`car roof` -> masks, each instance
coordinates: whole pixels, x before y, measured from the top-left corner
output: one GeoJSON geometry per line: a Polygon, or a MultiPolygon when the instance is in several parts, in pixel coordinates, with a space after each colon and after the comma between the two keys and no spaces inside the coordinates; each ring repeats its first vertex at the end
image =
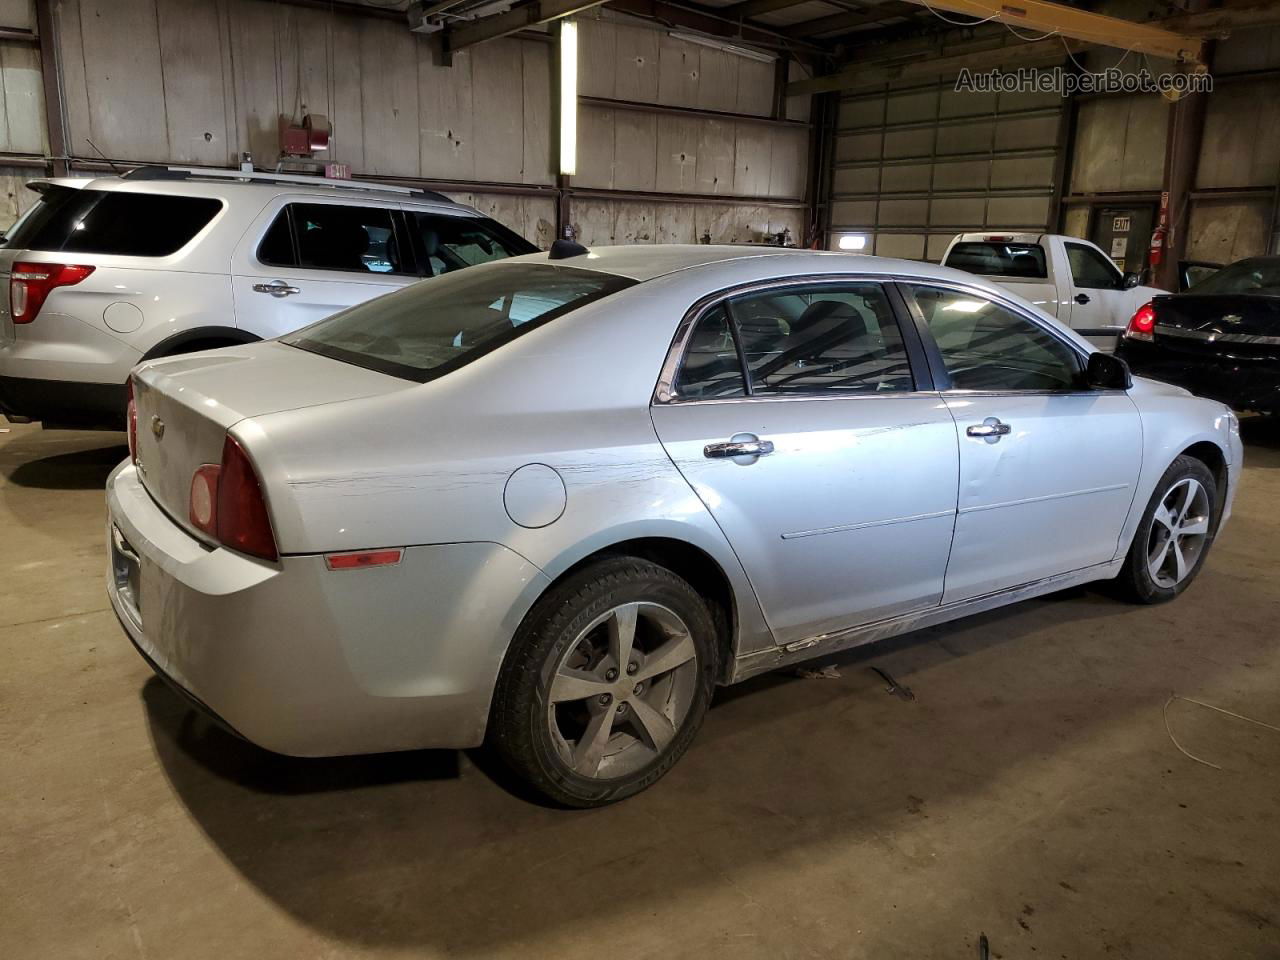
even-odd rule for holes
{"type": "Polygon", "coordinates": [[[500,263],[541,262],[606,272],[643,282],[683,271],[701,271],[729,263],[756,261],[761,276],[814,275],[841,273],[947,279],[985,287],[990,286],[971,274],[927,262],[904,260],[849,252],[741,245],[662,244],[631,244],[596,248],[583,255],[552,260],[548,253],[530,254],[505,260],[500,263]]]}
{"type": "Polygon", "coordinates": [[[223,198],[246,193],[264,200],[278,196],[306,196],[355,202],[374,201],[403,203],[418,207],[429,207],[438,212],[460,216],[483,216],[479,211],[439,194],[387,184],[363,183],[294,175],[242,174],[238,171],[222,170],[193,170],[186,175],[166,176],[135,176],[115,174],[85,177],[36,178],[28,183],[29,188],[38,191],[45,185],[116,192],[130,192],[179,196],[205,196],[223,198]]]}

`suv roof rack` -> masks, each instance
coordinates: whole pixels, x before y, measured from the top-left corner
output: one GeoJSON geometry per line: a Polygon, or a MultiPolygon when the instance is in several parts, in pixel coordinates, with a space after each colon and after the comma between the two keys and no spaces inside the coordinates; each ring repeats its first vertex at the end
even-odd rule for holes
{"type": "Polygon", "coordinates": [[[214,180],[238,180],[268,184],[297,184],[315,187],[393,193],[441,202],[454,203],[452,199],[439,192],[371,181],[339,180],[314,176],[251,172],[234,169],[183,167],[160,165],[141,165],[120,174],[122,179],[140,181],[209,179],[214,180]]]}

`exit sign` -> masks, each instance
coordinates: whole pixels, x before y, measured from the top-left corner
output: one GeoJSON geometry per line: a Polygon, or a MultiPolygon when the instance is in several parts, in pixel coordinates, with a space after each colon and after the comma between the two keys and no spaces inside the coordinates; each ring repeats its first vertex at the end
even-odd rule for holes
{"type": "Polygon", "coordinates": [[[325,178],[338,179],[351,179],[351,168],[349,163],[325,163],[324,174],[325,178]]]}

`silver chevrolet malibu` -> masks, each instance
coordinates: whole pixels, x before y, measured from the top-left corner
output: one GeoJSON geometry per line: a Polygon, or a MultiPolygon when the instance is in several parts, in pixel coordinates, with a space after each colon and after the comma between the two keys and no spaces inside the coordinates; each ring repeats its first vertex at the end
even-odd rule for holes
{"type": "Polygon", "coordinates": [[[1166,602],[1189,586],[1230,509],[1243,458],[1236,417],[1224,406],[1130,374],[1044,313],[973,276],[918,263],[827,253],[705,246],[622,246],[591,252],[563,243],[551,251],[450,273],[352,308],[279,340],[149,362],[132,375],[131,456],[108,479],[109,596],[129,637],[149,664],[195,705],[244,738],[284,755],[319,756],[487,744],[527,783],[559,804],[593,807],[634,794],[662,776],[691,744],[717,684],[1085,582],[1109,580],[1136,602],[1166,602]]]}

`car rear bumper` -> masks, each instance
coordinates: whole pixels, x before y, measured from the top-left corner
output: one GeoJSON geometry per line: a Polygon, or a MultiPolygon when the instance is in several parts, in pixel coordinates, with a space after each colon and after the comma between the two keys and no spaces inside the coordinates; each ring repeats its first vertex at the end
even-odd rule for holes
{"type": "Polygon", "coordinates": [[[118,384],[107,384],[21,378],[0,375],[0,413],[19,421],[41,421],[49,425],[90,429],[124,429],[127,403],[127,388],[124,380],[118,384]]]}
{"type": "Polygon", "coordinates": [[[9,328],[12,332],[0,332],[0,412],[60,426],[123,428],[126,402],[126,383],[131,369],[141,358],[141,353],[124,341],[88,323],[56,311],[42,312],[31,325],[9,328]]]}
{"type": "Polygon", "coordinates": [[[125,462],[108,479],[108,594],[128,636],[151,666],[198,707],[242,737],[269,750],[294,756],[326,756],[436,747],[465,748],[482,743],[494,684],[509,639],[547,579],[535,566],[493,542],[408,547],[398,566],[329,572],[321,555],[287,556],[272,564],[198,542],[171,520],[149,496],[132,465],[125,462]]]}
{"type": "Polygon", "coordinates": [[[1201,356],[1167,348],[1160,344],[1123,338],[1117,354],[1127,362],[1134,374],[1181,386],[1197,395],[1222,402],[1236,409],[1264,412],[1280,412],[1280,363],[1254,360],[1240,360],[1208,354],[1201,356]]]}

